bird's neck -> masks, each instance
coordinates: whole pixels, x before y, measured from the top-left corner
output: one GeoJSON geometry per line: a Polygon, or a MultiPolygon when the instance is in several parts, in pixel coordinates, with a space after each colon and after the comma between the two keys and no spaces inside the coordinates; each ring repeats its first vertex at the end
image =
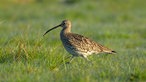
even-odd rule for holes
{"type": "Polygon", "coordinates": [[[68,34],[72,33],[71,32],[71,29],[69,28],[63,28],[61,32],[60,33],[60,37],[62,41],[67,38],[68,34]]]}
{"type": "Polygon", "coordinates": [[[71,31],[71,27],[63,27],[62,31],[60,31],[64,34],[70,33],[71,31]]]}

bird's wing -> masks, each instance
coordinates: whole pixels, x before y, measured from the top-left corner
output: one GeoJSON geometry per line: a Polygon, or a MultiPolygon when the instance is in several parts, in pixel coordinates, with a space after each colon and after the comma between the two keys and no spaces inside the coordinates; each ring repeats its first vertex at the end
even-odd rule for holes
{"type": "Polygon", "coordinates": [[[102,49],[106,49],[100,44],[99,44],[92,40],[88,38],[78,34],[76,34],[70,33],[72,34],[68,34],[67,37],[70,39],[68,39],[71,45],[77,49],[81,51],[81,50],[88,51],[102,52],[104,50],[102,49]]]}

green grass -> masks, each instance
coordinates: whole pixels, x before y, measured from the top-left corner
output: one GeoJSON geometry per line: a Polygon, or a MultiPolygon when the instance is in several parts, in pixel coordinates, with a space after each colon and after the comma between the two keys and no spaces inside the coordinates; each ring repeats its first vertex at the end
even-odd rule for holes
{"type": "Polygon", "coordinates": [[[55,0],[51,1],[47,0],[28,0],[28,2],[24,2],[19,0],[6,0],[0,2],[0,82],[51,82],[55,81],[60,82],[132,82],[142,82],[146,81],[146,11],[146,7],[145,5],[146,1],[142,0],[95,0],[91,1],[87,0],[55,0]],[[98,42],[104,45],[117,51],[117,55],[108,55],[104,54],[96,55],[89,56],[89,58],[94,64],[90,64],[83,59],[79,57],[74,59],[71,64],[65,64],[66,61],[65,58],[71,55],[65,51],[61,43],[59,35],[61,28],[59,28],[49,33],[43,38],[43,34],[50,28],[61,23],[63,19],[68,19],[72,21],[72,32],[80,34],[89,37],[98,42]]]}

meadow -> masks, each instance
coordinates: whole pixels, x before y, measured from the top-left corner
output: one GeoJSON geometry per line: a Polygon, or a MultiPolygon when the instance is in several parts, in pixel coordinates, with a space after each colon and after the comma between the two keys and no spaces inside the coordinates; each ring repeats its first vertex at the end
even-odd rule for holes
{"type": "Polygon", "coordinates": [[[146,9],[145,0],[81,0],[20,0],[2,0],[0,3],[0,82],[145,82],[146,80],[146,9]],[[67,57],[72,56],[64,49],[59,36],[61,28],[59,28],[50,32],[45,36],[42,35],[49,29],[61,23],[60,22],[65,19],[71,20],[72,24],[72,32],[83,35],[90,38],[95,41],[115,50],[118,54],[95,54],[89,57],[93,64],[90,64],[81,57],[75,58],[70,64],[66,64],[67,57]]]}

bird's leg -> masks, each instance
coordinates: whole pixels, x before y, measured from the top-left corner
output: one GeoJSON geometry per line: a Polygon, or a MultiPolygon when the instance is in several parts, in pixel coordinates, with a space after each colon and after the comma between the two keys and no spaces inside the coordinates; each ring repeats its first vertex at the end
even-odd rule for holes
{"type": "Polygon", "coordinates": [[[84,59],[89,63],[93,65],[93,63],[86,57],[88,56],[83,56],[84,59]]]}
{"type": "Polygon", "coordinates": [[[69,63],[70,62],[71,64],[72,59],[73,61],[74,56],[71,56],[69,63]]]}
{"type": "Polygon", "coordinates": [[[90,61],[87,57],[83,57],[86,61],[90,62],[90,61]]]}
{"type": "Polygon", "coordinates": [[[87,57],[86,55],[81,55],[81,57],[82,57],[87,61],[89,62],[90,61],[87,57]]]}
{"type": "Polygon", "coordinates": [[[68,62],[65,63],[67,64],[71,63],[74,57],[75,56],[71,56],[70,59],[70,61],[68,62]]]}

